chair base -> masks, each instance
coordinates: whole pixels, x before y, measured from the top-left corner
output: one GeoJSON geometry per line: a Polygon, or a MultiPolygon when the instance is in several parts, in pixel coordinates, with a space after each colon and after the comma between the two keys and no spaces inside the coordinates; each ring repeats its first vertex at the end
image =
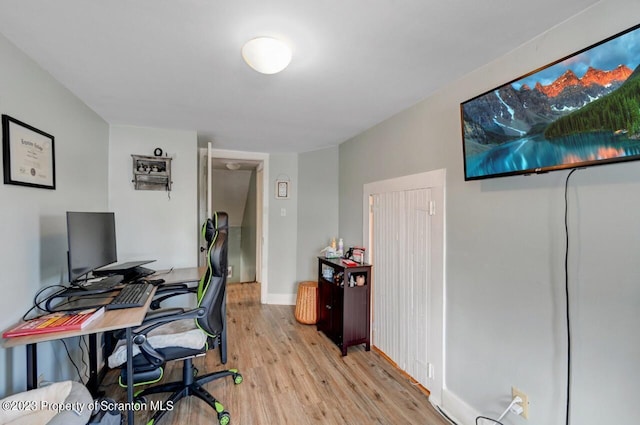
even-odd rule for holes
{"type": "Polygon", "coordinates": [[[143,390],[136,394],[135,399],[138,402],[144,402],[144,396],[153,394],[169,392],[172,393],[167,400],[163,402],[162,408],[154,413],[147,423],[156,424],[167,412],[172,410],[176,403],[183,398],[189,396],[195,396],[203,401],[216,411],[220,425],[227,425],[230,421],[230,414],[224,410],[224,406],[207,391],[201,386],[214,380],[223,378],[228,376],[232,376],[235,384],[240,384],[242,381],[242,376],[236,369],[232,369],[215,372],[200,376],[196,376],[197,370],[193,365],[192,358],[184,359],[182,380],[150,387],[143,390]]]}

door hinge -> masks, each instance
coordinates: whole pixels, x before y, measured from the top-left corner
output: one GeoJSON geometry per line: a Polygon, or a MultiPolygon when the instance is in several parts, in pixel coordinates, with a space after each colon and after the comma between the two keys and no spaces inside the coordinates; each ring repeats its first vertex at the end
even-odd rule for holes
{"type": "Polygon", "coordinates": [[[436,213],[436,206],[435,201],[429,201],[429,214],[430,216],[434,216],[436,213]]]}

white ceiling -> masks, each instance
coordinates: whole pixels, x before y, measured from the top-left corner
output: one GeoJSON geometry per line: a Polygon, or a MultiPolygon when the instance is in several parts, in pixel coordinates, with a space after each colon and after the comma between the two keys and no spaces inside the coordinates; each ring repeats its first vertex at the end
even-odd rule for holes
{"type": "Polygon", "coordinates": [[[336,145],[425,98],[448,83],[502,55],[596,2],[595,0],[287,0],[0,0],[0,31],[109,123],[166,128],[196,130],[201,141],[214,141],[214,148],[266,152],[303,152],[336,145]],[[280,75],[257,74],[241,60],[241,45],[255,36],[277,36],[293,46],[293,61],[280,75]]]}

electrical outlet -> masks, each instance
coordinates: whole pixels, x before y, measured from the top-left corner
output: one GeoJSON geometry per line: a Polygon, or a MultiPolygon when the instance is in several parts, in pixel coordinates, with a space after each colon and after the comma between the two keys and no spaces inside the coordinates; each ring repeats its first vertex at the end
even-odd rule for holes
{"type": "Polygon", "coordinates": [[[512,387],[512,399],[518,396],[522,399],[521,405],[523,409],[521,415],[524,419],[528,419],[529,407],[529,403],[528,396],[524,393],[518,389],[514,387],[512,387]]]}
{"type": "Polygon", "coordinates": [[[44,374],[39,374],[37,378],[37,387],[39,388],[44,380],[45,379],[44,374]]]}

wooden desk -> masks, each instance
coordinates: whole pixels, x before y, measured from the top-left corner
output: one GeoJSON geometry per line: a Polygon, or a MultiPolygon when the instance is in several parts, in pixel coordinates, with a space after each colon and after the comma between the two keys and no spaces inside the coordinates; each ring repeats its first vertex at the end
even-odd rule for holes
{"type": "Polygon", "coordinates": [[[141,324],[145,316],[152,297],[149,297],[146,304],[142,307],[113,310],[107,310],[101,317],[97,318],[83,329],[74,331],[55,332],[37,335],[7,338],[3,340],[3,347],[8,348],[74,337],[115,330],[119,330],[137,326],[141,324]]]}
{"type": "MultiPolygon", "coordinates": [[[[132,328],[140,325],[144,319],[155,292],[155,288],[143,307],[113,310],[108,310],[84,329],[77,331],[56,332],[52,333],[3,339],[2,344],[4,348],[8,348],[26,345],[27,369],[27,389],[33,389],[37,387],[37,344],[43,342],[86,335],[90,336],[89,352],[90,370],[90,383],[97,388],[97,342],[96,333],[125,329],[127,345],[127,376],[133,376],[132,349],[132,328]]],[[[129,380],[127,387],[127,401],[133,403],[133,380],[129,380]]],[[[128,424],[133,424],[133,411],[128,411],[128,424]]]]}
{"type": "MultiPolygon", "coordinates": [[[[97,333],[124,329],[126,333],[127,349],[127,376],[133,376],[132,355],[132,343],[131,339],[132,329],[140,325],[144,319],[151,303],[155,292],[155,287],[144,307],[105,311],[102,317],[98,318],[82,330],[50,333],[46,334],[2,339],[2,345],[5,349],[24,345],[26,349],[27,365],[27,389],[37,389],[37,344],[43,342],[87,335],[89,336],[89,381],[86,385],[94,395],[98,385],[97,356],[97,333]]],[[[187,284],[198,283],[205,268],[192,267],[158,271],[147,279],[163,278],[166,284],[187,284]]],[[[127,388],[127,399],[128,403],[133,403],[133,380],[129,378],[127,388]]],[[[128,411],[128,424],[133,424],[133,411],[128,411]]]]}
{"type": "Polygon", "coordinates": [[[186,284],[193,283],[198,283],[206,268],[207,267],[192,267],[188,268],[181,268],[157,271],[152,275],[147,278],[152,279],[161,278],[165,280],[165,284],[178,284],[182,283],[186,284]]]}

